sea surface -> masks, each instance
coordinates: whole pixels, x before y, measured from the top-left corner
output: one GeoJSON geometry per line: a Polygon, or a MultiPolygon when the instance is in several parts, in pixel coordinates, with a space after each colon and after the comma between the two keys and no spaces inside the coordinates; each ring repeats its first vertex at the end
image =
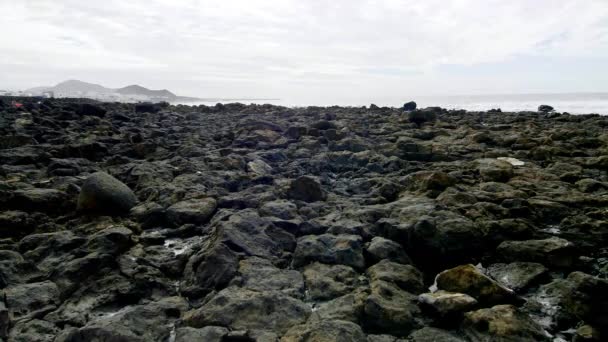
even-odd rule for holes
{"type": "Polygon", "coordinates": [[[367,106],[373,103],[379,106],[400,107],[406,102],[412,100],[417,102],[419,108],[431,106],[438,106],[449,109],[464,109],[470,111],[485,111],[490,109],[499,108],[503,111],[536,111],[539,105],[545,104],[553,106],[557,112],[567,112],[573,114],[588,114],[593,113],[608,115],[608,93],[566,93],[562,94],[519,94],[497,95],[449,96],[426,96],[395,98],[373,98],[363,99],[359,98],[343,100],[300,100],[296,98],[272,99],[212,99],[205,101],[184,103],[182,104],[195,105],[201,104],[212,105],[216,103],[226,103],[239,102],[247,104],[252,103],[264,104],[265,103],[290,107],[319,106],[330,106],[334,105],[347,106],[367,106]]]}

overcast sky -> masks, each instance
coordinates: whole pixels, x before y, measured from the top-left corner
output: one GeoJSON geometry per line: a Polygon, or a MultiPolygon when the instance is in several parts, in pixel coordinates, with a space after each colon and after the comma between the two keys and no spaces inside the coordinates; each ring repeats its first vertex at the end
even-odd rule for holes
{"type": "Polygon", "coordinates": [[[181,95],[213,97],[274,97],[295,99],[299,101],[359,98],[379,99],[399,96],[461,94],[608,91],[608,0],[265,0],[114,0],[94,1],[72,0],[0,0],[0,88],[24,88],[41,85],[52,85],[67,79],[76,79],[116,87],[137,83],[150,88],[167,88],[181,95]]]}

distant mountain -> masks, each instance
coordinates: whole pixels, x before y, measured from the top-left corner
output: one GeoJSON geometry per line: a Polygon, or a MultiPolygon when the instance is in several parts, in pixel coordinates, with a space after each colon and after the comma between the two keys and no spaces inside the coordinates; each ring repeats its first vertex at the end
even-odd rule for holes
{"type": "Polygon", "coordinates": [[[122,88],[116,89],[116,92],[125,95],[140,95],[154,97],[158,97],[175,98],[178,96],[165,89],[161,90],[151,90],[141,86],[137,85],[132,85],[122,88]]]}
{"type": "Polygon", "coordinates": [[[108,88],[101,85],[75,80],[67,80],[54,86],[46,87],[36,87],[24,91],[33,95],[40,95],[51,92],[56,97],[81,97],[102,100],[130,102],[141,101],[197,101],[199,98],[181,97],[165,89],[159,90],[153,90],[137,85],[130,85],[119,89],[108,88]]]}
{"type": "Polygon", "coordinates": [[[100,85],[96,84],[89,83],[77,80],[67,80],[56,85],[52,87],[52,91],[56,92],[67,93],[77,93],[79,92],[84,93],[93,92],[102,93],[111,92],[112,90],[104,87],[100,85]]]}

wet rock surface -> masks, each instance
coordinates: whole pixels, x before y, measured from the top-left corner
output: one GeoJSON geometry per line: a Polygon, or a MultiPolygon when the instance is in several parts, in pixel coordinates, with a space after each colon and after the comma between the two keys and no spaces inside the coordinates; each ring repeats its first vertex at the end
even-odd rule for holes
{"type": "Polygon", "coordinates": [[[289,108],[267,105],[172,106],[149,104],[125,104],[63,99],[19,99],[23,107],[0,106],[0,341],[392,341],[475,341],[600,340],[608,335],[608,116],[560,114],[545,110],[522,113],[448,111],[440,108],[418,108],[411,102],[402,108],[328,107],[289,108]]]}

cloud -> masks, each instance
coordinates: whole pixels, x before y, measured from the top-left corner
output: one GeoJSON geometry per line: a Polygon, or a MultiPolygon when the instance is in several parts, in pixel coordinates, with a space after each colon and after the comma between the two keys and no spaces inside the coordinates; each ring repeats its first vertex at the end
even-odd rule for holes
{"type": "MultiPolygon", "coordinates": [[[[608,6],[605,0],[402,0],[335,0],[331,1],[311,0],[139,0],[135,1],[27,0],[0,0],[0,11],[4,13],[0,26],[0,71],[8,80],[35,79],[35,73],[42,79],[59,81],[69,76],[102,76],[102,81],[114,86],[136,82],[145,82],[163,88],[165,83],[174,84],[192,95],[202,88],[219,96],[256,95],[266,92],[295,93],[304,91],[313,94],[351,85],[375,82],[388,88],[410,81],[431,89],[450,77],[439,73],[442,65],[472,66],[490,63],[502,63],[521,56],[583,58],[608,56],[608,6]]],[[[379,91],[375,85],[362,85],[362,91],[379,91]]]]}

